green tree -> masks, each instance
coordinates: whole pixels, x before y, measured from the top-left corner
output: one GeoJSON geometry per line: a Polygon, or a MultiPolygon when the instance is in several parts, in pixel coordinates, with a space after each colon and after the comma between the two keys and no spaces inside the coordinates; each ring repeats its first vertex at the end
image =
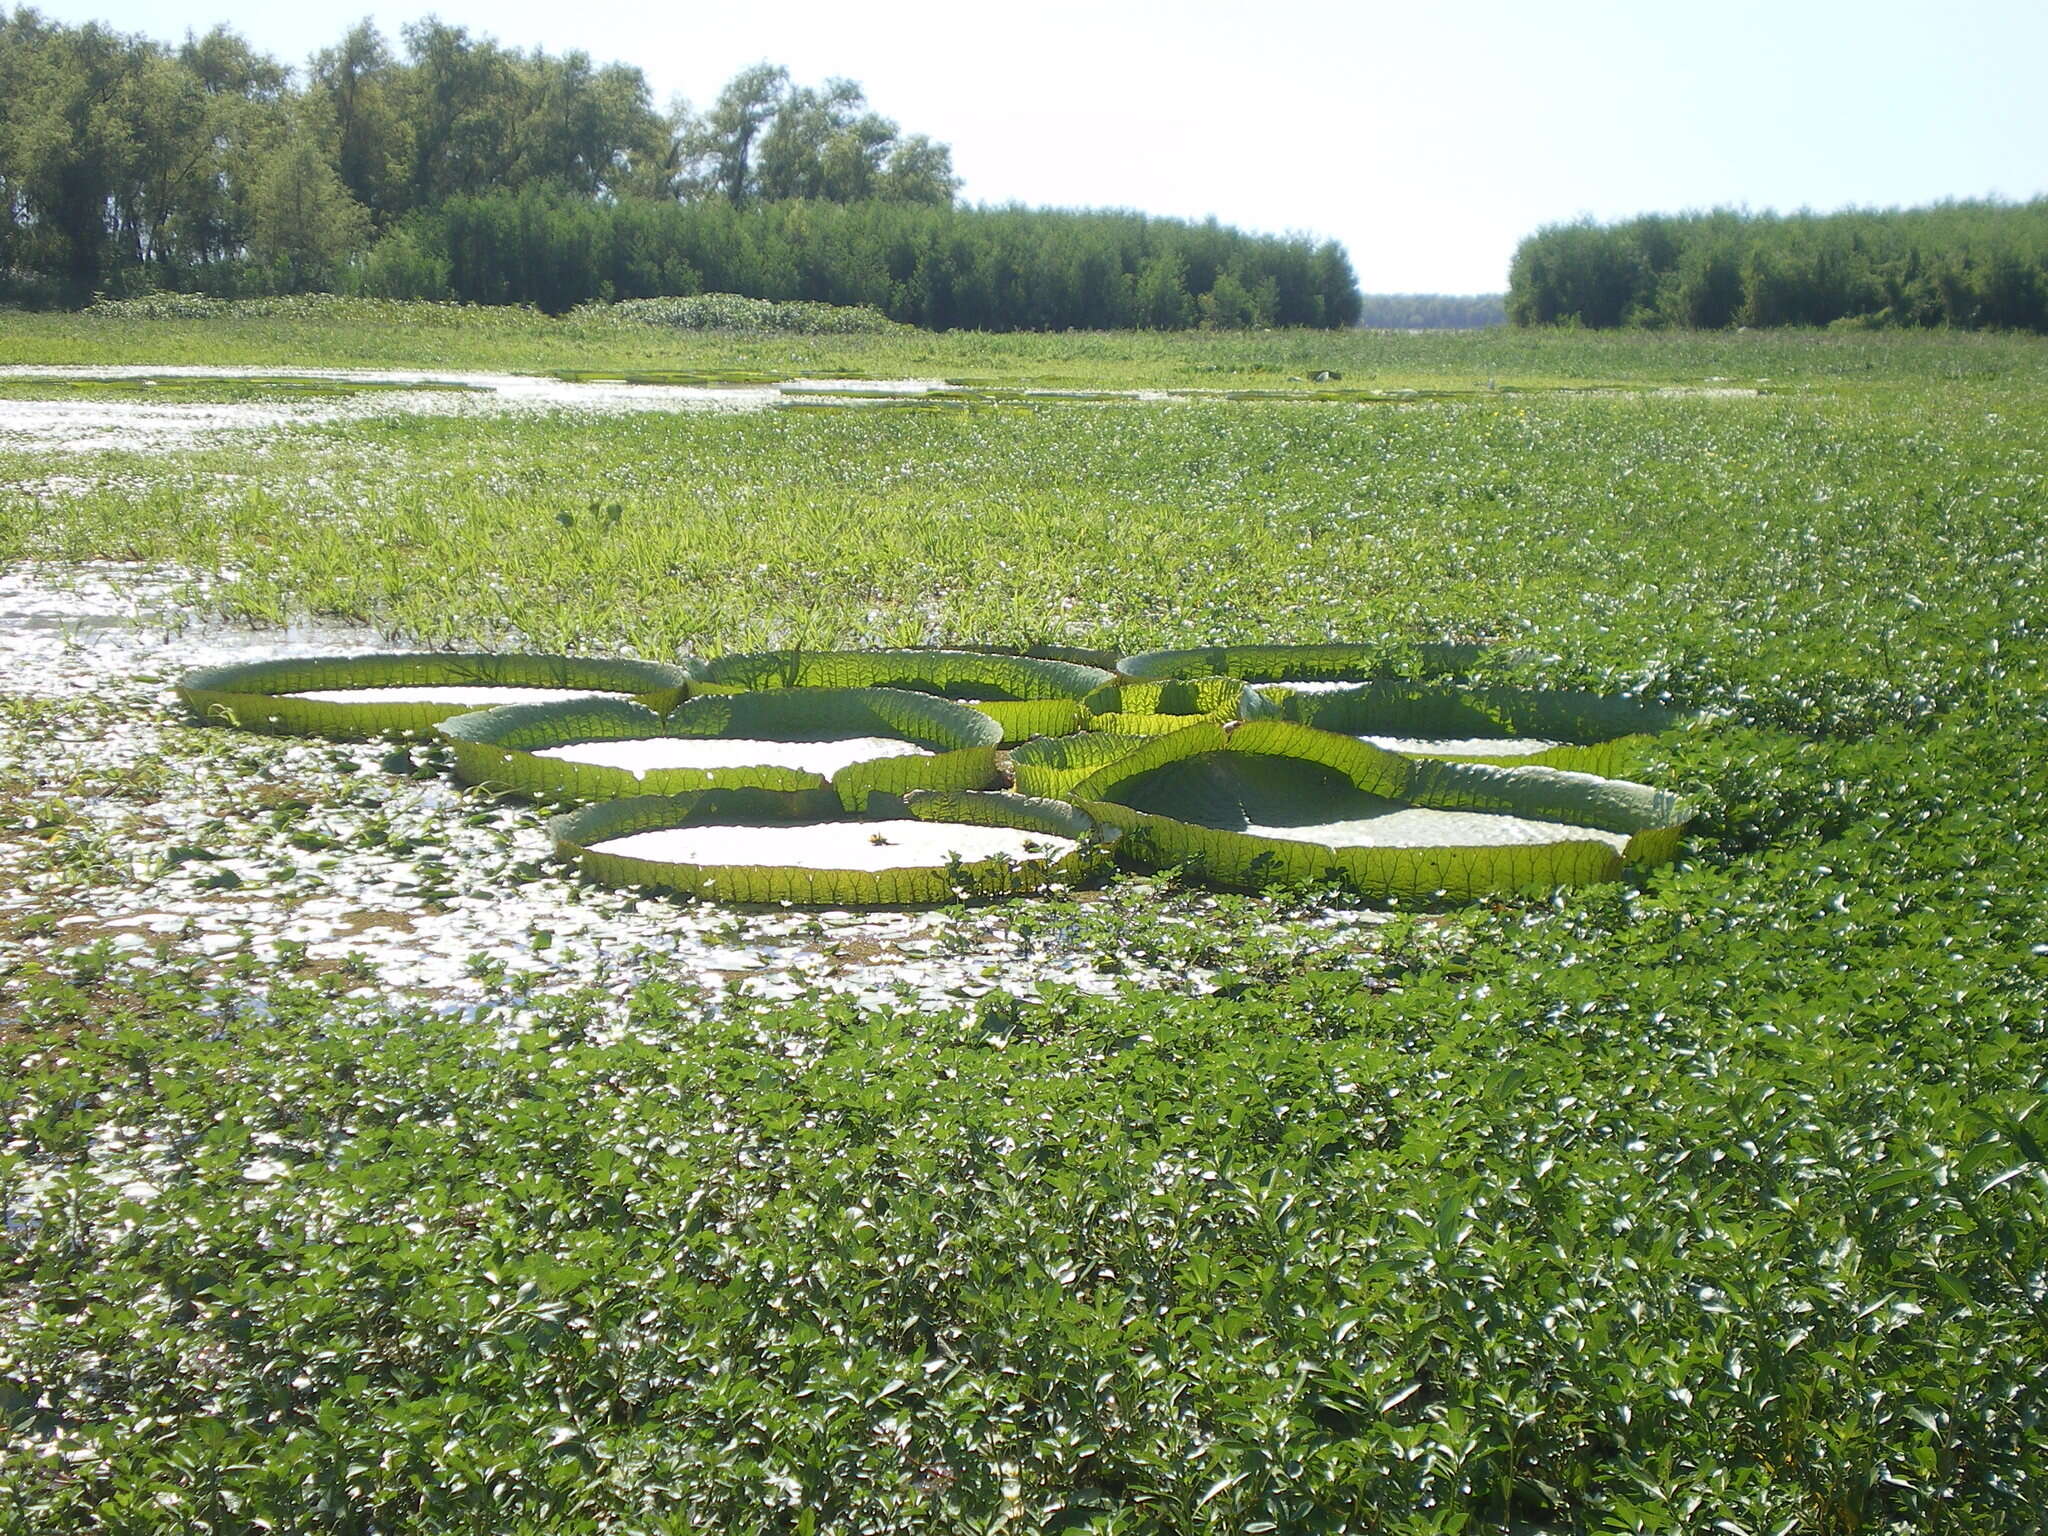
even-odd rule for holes
{"type": "Polygon", "coordinates": [[[353,198],[367,209],[380,228],[405,213],[411,201],[411,172],[415,157],[414,132],[401,115],[401,66],[372,24],[367,19],[350,30],[337,46],[317,52],[310,65],[307,98],[323,104],[333,128],[333,152],[337,170],[353,198]]]}
{"type": "Polygon", "coordinates": [[[873,194],[886,201],[941,206],[950,205],[960,184],[958,177],[954,174],[950,147],[920,134],[898,140],[892,145],[873,194]]]}
{"type": "Polygon", "coordinates": [[[1195,306],[1187,290],[1187,264],[1178,249],[1168,247],[1147,258],[1137,273],[1135,303],[1137,324],[1146,329],[1185,329],[1194,323],[1195,306]]]}
{"type": "Polygon", "coordinates": [[[257,168],[250,194],[250,252],[279,288],[292,293],[333,287],[345,263],[361,248],[369,230],[369,213],[355,201],[313,134],[296,131],[288,135],[257,168]]]}
{"type": "Polygon", "coordinates": [[[687,127],[684,138],[685,161],[697,168],[699,185],[720,194],[735,207],[745,205],[756,192],[755,141],[776,116],[790,85],[786,69],[764,63],[750,67],[728,83],[706,116],[687,127]]]}

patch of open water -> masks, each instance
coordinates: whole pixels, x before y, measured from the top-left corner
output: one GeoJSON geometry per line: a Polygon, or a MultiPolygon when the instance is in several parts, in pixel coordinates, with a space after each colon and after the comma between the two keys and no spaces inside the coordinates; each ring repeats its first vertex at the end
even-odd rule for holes
{"type": "Polygon", "coordinates": [[[197,447],[221,435],[395,415],[479,416],[566,410],[605,415],[656,412],[762,411],[795,400],[857,407],[871,398],[914,398],[948,390],[940,378],[845,382],[796,380],[780,384],[652,384],[457,370],[310,369],[204,366],[8,366],[0,367],[0,379],[286,379],[397,386],[340,395],[227,402],[156,401],[136,394],[44,400],[0,400],[0,450],[80,453],[116,450],[164,451],[197,447]]]}

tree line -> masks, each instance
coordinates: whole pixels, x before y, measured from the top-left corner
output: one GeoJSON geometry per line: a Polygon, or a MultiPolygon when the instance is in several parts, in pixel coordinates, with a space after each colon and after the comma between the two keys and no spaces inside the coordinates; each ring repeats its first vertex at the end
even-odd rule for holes
{"type": "Polygon", "coordinates": [[[1471,295],[1422,294],[1364,294],[1358,323],[1366,328],[1395,330],[1474,329],[1506,324],[1505,296],[1499,293],[1471,295]]]}
{"type": "Polygon", "coordinates": [[[1507,310],[1513,324],[1698,328],[1852,325],[1993,328],[2048,332],[2048,198],[2027,202],[1955,201],[1921,209],[1782,215],[1721,210],[1676,216],[1652,215],[1607,225],[1587,221],[1547,227],[1521,243],[1511,265],[1507,310]]]}
{"type": "Polygon", "coordinates": [[[432,19],[404,27],[397,49],[366,21],[295,72],[222,27],[176,46],[19,10],[0,13],[0,303],[55,305],[162,290],[223,296],[325,291],[565,308],[595,300],[727,292],[765,299],[865,304],[919,326],[1015,329],[1353,324],[1358,286],[1340,246],[1126,213],[958,207],[950,148],[872,111],[859,84],[839,78],[808,87],[768,63],[741,72],[701,113],[680,102],[658,111],[640,70],[574,53],[521,52],[432,19]]]}

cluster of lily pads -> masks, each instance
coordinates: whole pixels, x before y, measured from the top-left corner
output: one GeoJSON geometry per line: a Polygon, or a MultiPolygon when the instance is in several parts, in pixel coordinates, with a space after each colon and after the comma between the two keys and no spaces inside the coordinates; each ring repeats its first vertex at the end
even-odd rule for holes
{"type": "Polygon", "coordinates": [[[438,738],[461,783],[565,807],[551,825],[559,853],[596,880],[739,902],[790,901],[838,906],[935,904],[1081,884],[1121,862],[1253,890],[1281,881],[1337,880],[1374,895],[1457,897],[1604,880],[1672,857],[1690,809],[1671,793],[1612,776],[1642,740],[1680,724],[1678,713],[1634,696],[1464,685],[1473,647],[1220,646],[1117,658],[1068,648],[771,652],[673,664],[529,654],[410,653],[272,661],[189,673],[178,693],[199,719],[258,731],[357,740],[395,734],[438,738]]]}

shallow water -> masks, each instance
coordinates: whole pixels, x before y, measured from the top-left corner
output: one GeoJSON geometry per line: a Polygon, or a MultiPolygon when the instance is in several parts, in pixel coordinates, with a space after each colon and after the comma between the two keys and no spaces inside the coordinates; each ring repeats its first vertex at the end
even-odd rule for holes
{"type": "Polygon", "coordinates": [[[392,649],[386,637],[374,629],[310,618],[267,630],[233,626],[213,618],[201,608],[208,594],[234,577],[202,579],[178,570],[99,560],[74,564],[27,562],[0,569],[0,692],[32,698],[60,698],[111,692],[149,697],[185,670],[300,656],[361,654],[392,649]]]}
{"type": "Polygon", "coordinates": [[[1016,860],[1055,860],[1075,851],[1076,842],[1049,834],[1009,828],[910,820],[776,826],[700,826],[639,833],[593,845],[594,850],[623,857],[696,866],[755,866],[856,871],[943,867],[956,858],[969,863],[1000,857],[1016,860]]]}
{"type": "Polygon", "coordinates": [[[54,452],[161,451],[195,447],[224,434],[402,415],[477,416],[553,411],[583,411],[601,415],[769,410],[791,400],[859,407],[859,398],[837,398],[852,390],[909,398],[949,390],[941,379],[876,380],[857,384],[795,381],[784,384],[643,384],[458,370],[315,369],[125,365],[80,367],[11,365],[0,368],[0,378],[109,379],[153,377],[205,379],[296,379],[415,386],[326,397],[207,403],[160,401],[130,395],[38,401],[0,400],[0,449],[54,452]]]}
{"type": "Polygon", "coordinates": [[[867,737],[795,742],[752,739],[663,737],[643,739],[583,742],[536,750],[534,755],[599,766],[620,768],[639,776],[661,769],[712,769],[777,766],[829,776],[854,763],[904,756],[928,756],[932,753],[908,741],[893,738],[867,737]]]}

